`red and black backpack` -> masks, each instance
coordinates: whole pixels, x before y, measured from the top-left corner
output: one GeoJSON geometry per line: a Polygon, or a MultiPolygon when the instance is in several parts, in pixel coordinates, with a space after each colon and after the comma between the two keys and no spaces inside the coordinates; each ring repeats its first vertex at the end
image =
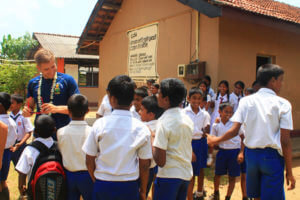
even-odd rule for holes
{"type": "Polygon", "coordinates": [[[27,190],[28,198],[32,200],[66,200],[66,193],[67,189],[66,184],[66,177],[62,163],[62,157],[59,151],[56,142],[49,148],[40,141],[35,141],[28,145],[37,149],[40,153],[35,162],[33,166],[32,172],[28,184],[27,190]]]}

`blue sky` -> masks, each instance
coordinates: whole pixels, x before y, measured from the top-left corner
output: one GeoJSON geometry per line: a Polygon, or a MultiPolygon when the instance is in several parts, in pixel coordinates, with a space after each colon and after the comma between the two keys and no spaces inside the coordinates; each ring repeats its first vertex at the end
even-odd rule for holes
{"type": "MultiPolygon", "coordinates": [[[[52,33],[74,35],[80,36],[96,3],[98,0],[0,0],[0,42],[2,39],[3,35],[11,34],[14,37],[18,37],[24,35],[27,31],[31,34],[34,32],[52,33]]],[[[300,0],[278,0],[292,5],[300,7],[300,0]]]]}

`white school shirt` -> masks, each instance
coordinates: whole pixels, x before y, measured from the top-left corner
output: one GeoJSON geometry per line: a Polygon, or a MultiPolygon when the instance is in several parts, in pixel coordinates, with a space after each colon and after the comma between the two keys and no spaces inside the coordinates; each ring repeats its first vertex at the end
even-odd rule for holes
{"type": "Polygon", "coordinates": [[[216,96],[215,95],[214,90],[210,87],[209,86],[208,94],[212,97],[216,96]]]}
{"type": "Polygon", "coordinates": [[[10,116],[15,122],[17,126],[17,141],[21,141],[24,137],[26,133],[29,133],[33,131],[34,129],[34,128],[29,118],[23,116],[21,111],[19,111],[15,116],[12,111],[10,114],[10,116]],[[15,118],[17,120],[14,120],[15,118]]]}
{"type": "Polygon", "coordinates": [[[6,140],[5,149],[7,149],[11,147],[15,144],[17,137],[17,126],[14,120],[10,118],[8,114],[0,114],[0,121],[1,121],[7,125],[8,127],[7,139],[6,140]]]}
{"type": "Polygon", "coordinates": [[[131,114],[132,112],[133,117],[139,120],[141,120],[141,116],[139,114],[136,110],[134,105],[132,105],[130,109],[131,114]]]}
{"type": "Polygon", "coordinates": [[[87,170],[86,163],[86,156],[84,152],[82,150],[83,143],[84,143],[88,135],[91,131],[91,127],[88,125],[86,121],[76,121],[72,120],[68,125],[57,130],[57,139],[58,147],[62,155],[63,163],[64,167],[69,171],[73,172],[80,171],[85,171],[87,170]]]}
{"type": "Polygon", "coordinates": [[[217,96],[217,92],[215,96],[214,96],[212,101],[216,102],[215,103],[214,110],[211,115],[211,124],[214,124],[216,119],[216,118],[220,116],[219,113],[219,107],[222,101],[222,103],[228,102],[228,97],[226,93],[224,96],[220,96],[222,95],[220,93],[217,100],[216,98],[217,96]]]}
{"type": "Polygon", "coordinates": [[[278,150],[279,154],[283,156],[282,151],[280,137],[280,128],[284,129],[293,130],[292,110],[291,105],[289,101],[281,97],[277,96],[273,90],[266,88],[262,88],[254,94],[242,98],[240,102],[237,110],[231,119],[234,122],[238,122],[245,125],[245,138],[244,143],[247,148],[263,148],[270,147],[278,150]]]}
{"type": "Polygon", "coordinates": [[[94,174],[97,180],[114,181],[128,181],[137,180],[139,176],[139,159],[152,159],[152,153],[149,128],[140,121],[133,117],[130,111],[124,110],[119,110],[115,109],[111,115],[98,119],[94,124],[91,132],[88,136],[82,148],[87,155],[96,156],[96,168],[94,174]]]}
{"type": "MultiPolygon", "coordinates": [[[[223,149],[237,149],[241,148],[241,140],[240,135],[244,134],[244,131],[242,127],[241,127],[239,131],[239,134],[231,139],[220,143],[218,146],[223,149]]],[[[233,123],[234,122],[228,121],[225,125],[221,120],[220,123],[214,123],[211,130],[211,135],[219,137],[222,136],[232,127],[233,123]]]]}
{"type": "MultiPolygon", "coordinates": [[[[26,146],[20,157],[20,158],[15,168],[17,171],[27,175],[28,179],[26,180],[29,181],[29,177],[30,178],[33,166],[37,158],[40,153],[37,149],[31,146],[26,146]]],[[[44,138],[39,138],[39,137],[34,140],[35,141],[39,141],[41,142],[49,148],[53,145],[54,141],[53,141],[52,137],[44,138]]]]}
{"type": "MultiPolygon", "coordinates": [[[[154,134],[156,130],[157,120],[150,120],[152,121],[144,122],[144,123],[146,126],[150,128],[150,130],[154,132],[154,134]]],[[[156,164],[153,158],[151,160],[150,168],[152,168],[156,166],[156,164]]]]}
{"type": "Polygon", "coordinates": [[[233,91],[230,95],[230,103],[233,107],[233,108],[234,113],[237,109],[239,104],[239,102],[243,96],[241,95],[237,96],[233,91]]]}
{"type": "Polygon", "coordinates": [[[183,110],[178,107],[175,108],[171,108],[165,111],[161,117],[158,120],[156,128],[156,133],[153,145],[154,146],[161,149],[166,150],[166,162],[163,168],[159,167],[157,177],[166,178],[177,178],[189,181],[193,176],[193,172],[191,163],[192,157],[192,147],[191,145],[194,125],[191,119],[185,114],[183,110]]]}
{"type": "Polygon", "coordinates": [[[110,115],[112,111],[112,108],[109,101],[108,95],[106,94],[103,98],[100,106],[97,112],[98,115],[103,116],[110,115]]]}
{"type": "Polygon", "coordinates": [[[185,114],[186,114],[190,117],[194,124],[194,129],[192,139],[201,139],[203,134],[203,129],[210,125],[210,117],[209,113],[205,111],[205,107],[203,111],[199,106],[199,111],[198,113],[194,113],[191,107],[191,105],[187,105],[189,106],[184,109],[185,114]]]}

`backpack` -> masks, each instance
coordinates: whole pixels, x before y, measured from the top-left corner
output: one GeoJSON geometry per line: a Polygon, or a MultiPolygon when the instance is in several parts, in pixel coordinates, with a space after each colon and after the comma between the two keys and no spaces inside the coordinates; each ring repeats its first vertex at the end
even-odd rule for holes
{"type": "Polygon", "coordinates": [[[28,198],[32,200],[66,200],[66,193],[67,189],[66,184],[66,177],[62,163],[62,157],[58,149],[56,142],[49,148],[40,141],[35,141],[28,145],[37,149],[40,153],[35,162],[33,166],[31,176],[29,180],[27,190],[28,198]]]}

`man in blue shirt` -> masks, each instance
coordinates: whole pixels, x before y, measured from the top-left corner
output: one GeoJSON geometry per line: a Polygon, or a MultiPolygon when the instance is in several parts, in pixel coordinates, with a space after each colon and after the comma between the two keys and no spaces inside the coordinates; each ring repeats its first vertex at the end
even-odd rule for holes
{"type": "MultiPolygon", "coordinates": [[[[67,125],[70,121],[70,117],[68,115],[67,102],[69,98],[74,94],[79,93],[78,86],[76,82],[72,76],[65,74],[57,72],[57,67],[55,63],[55,58],[52,52],[48,50],[44,49],[40,49],[35,55],[35,59],[37,66],[38,71],[40,72],[40,75],[30,80],[27,89],[27,104],[23,110],[23,114],[26,118],[32,116],[35,105],[37,108],[36,118],[42,114],[51,114],[51,115],[55,121],[57,129],[67,125]]],[[[56,135],[51,136],[56,140],[56,135]]]]}

